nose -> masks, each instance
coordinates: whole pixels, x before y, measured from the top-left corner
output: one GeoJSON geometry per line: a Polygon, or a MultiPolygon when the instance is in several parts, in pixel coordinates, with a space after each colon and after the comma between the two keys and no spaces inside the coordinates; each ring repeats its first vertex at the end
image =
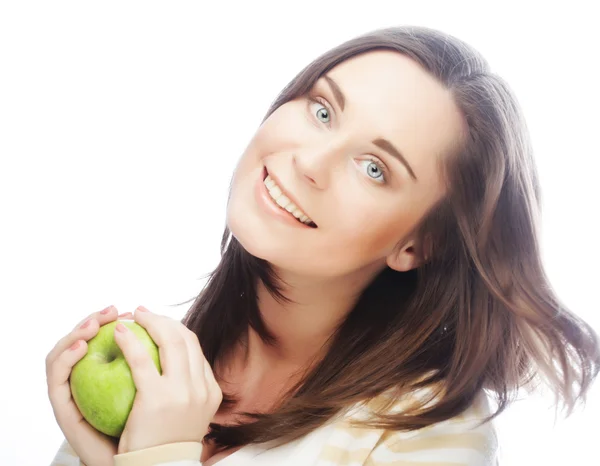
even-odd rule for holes
{"type": "Polygon", "coordinates": [[[314,150],[303,150],[293,154],[292,160],[294,168],[300,177],[314,187],[321,190],[327,188],[331,179],[331,174],[335,165],[340,161],[343,151],[340,144],[335,147],[331,146],[314,150]]]}
{"type": "Polygon", "coordinates": [[[293,155],[293,162],[294,168],[299,175],[312,186],[322,189],[322,184],[321,177],[317,173],[313,173],[313,170],[305,166],[304,162],[299,160],[299,156],[293,155]]]}

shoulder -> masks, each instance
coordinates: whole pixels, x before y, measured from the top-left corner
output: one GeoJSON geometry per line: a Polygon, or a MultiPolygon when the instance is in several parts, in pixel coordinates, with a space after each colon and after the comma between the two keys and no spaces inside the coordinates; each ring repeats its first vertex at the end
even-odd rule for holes
{"type": "MultiPolygon", "coordinates": [[[[350,423],[352,419],[365,419],[365,409],[357,410],[335,425],[335,433],[330,439],[322,452],[321,459],[325,459],[331,464],[346,464],[348,461],[366,466],[423,464],[451,464],[455,466],[496,466],[498,446],[496,431],[492,421],[481,424],[483,420],[492,413],[487,395],[483,391],[470,407],[458,416],[416,431],[406,432],[379,429],[359,428],[350,423]]],[[[408,400],[404,399],[392,405],[390,412],[399,412],[408,400]]],[[[385,396],[374,399],[369,403],[386,403],[390,401],[385,396]]]]}
{"type": "Polygon", "coordinates": [[[497,466],[498,439],[493,421],[482,423],[485,418],[491,414],[490,405],[486,394],[482,391],[480,395],[470,407],[460,415],[446,421],[440,422],[414,432],[385,431],[364,464],[370,466],[385,464],[389,465],[415,461],[426,462],[444,462],[459,466],[497,466]]]}

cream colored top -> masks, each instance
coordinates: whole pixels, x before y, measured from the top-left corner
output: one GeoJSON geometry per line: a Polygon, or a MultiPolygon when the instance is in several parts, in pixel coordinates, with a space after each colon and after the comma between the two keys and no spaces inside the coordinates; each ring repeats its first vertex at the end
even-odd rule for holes
{"type": "MultiPolygon", "coordinates": [[[[363,404],[359,405],[300,439],[265,452],[267,444],[245,446],[217,462],[216,466],[281,466],[360,466],[497,466],[498,446],[496,432],[492,421],[476,428],[477,423],[490,414],[490,405],[484,391],[470,408],[455,418],[407,433],[387,430],[358,428],[349,425],[349,419],[364,418],[369,409],[363,404]]],[[[202,443],[187,442],[164,445],[114,456],[114,466],[201,466],[202,443]]],[[[85,466],[66,440],[60,447],[50,466],[85,466]]],[[[391,412],[398,412],[408,400],[403,400],[394,405],[391,412]]]]}

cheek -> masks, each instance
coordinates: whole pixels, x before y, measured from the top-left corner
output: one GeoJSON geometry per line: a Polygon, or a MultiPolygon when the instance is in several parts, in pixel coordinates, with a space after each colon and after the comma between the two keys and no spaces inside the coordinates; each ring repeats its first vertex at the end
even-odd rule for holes
{"type": "Polygon", "coordinates": [[[345,215],[336,223],[333,246],[339,255],[350,255],[355,262],[368,263],[386,257],[392,250],[404,233],[404,228],[407,224],[409,219],[401,213],[393,210],[371,210],[357,214],[353,209],[353,215],[345,215]]]}
{"type": "Polygon", "coordinates": [[[261,126],[256,133],[251,144],[264,155],[270,152],[275,152],[293,147],[304,142],[309,135],[309,127],[298,102],[291,102],[279,107],[261,126]]]}
{"type": "Polygon", "coordinates": [[[358,195],[349,197],[349,193],[345,192],[343,197],[335,196],[339,199],[345,199],[341,206],[339,202],[334,209],[329,209],[336,214],[328,223],[327,227],[326,244],[323,244],[322,257],[328,257],[332,264],[337,264],[340,269],[353,270],[380,261],[389,255],[411,227],[415,219],[414,212],[401,204],[398,199],[391,199],[366,191],[362,185],[353,190],[358,195]]]}

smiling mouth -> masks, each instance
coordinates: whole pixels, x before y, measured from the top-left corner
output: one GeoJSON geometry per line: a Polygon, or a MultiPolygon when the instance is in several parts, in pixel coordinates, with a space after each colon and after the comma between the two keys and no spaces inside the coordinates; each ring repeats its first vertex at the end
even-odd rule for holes
{"type": "Polygon", "coordinates": [[[291,201],[285,193],[275,181],[268,173],[266,167],[264,167],[263,174],[263,182],[273,202],[280,208],[288,213],[299,222],[312,228],[317,228],[317,225],[305,214],[303,210],[298,207],[295,203],[291,201]]]}

